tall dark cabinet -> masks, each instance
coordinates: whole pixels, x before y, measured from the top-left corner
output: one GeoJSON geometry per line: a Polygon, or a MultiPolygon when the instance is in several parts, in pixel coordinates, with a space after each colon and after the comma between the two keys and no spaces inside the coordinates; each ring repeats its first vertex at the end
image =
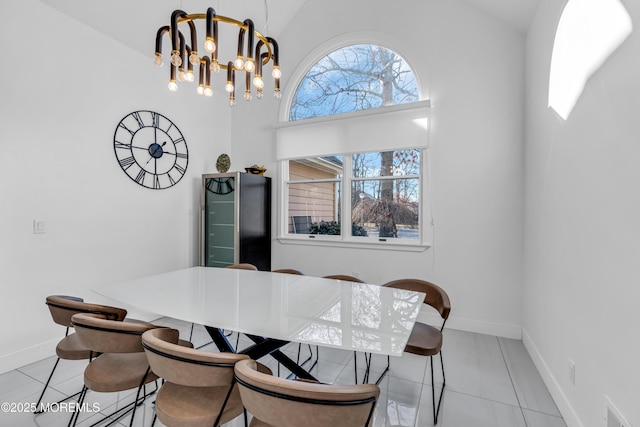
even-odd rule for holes
{"type": "Polygon", "coordinates": [[[201,215],[201,262],[202,266],[224,267],[232,264],[243,263],[253,264],[260,270],[271,271],[271,178],[239,172],[228,173],[206,174],[202,176],[201,215]]]}

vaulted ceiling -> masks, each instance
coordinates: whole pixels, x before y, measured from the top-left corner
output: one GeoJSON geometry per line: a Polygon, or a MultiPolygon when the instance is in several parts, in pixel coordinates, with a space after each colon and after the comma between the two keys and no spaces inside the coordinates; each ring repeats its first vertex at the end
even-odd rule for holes
{"type": "MultiPolygon", "coordinates": [[[[155,32],[160,27],[168,24],[171,11],[181,8],[188,13],[204,13],[209,6],[213,6],[219,14],[241,20],[250,17],[254,22],[257,30],[277,38],[305,2],[322,0],[187,0],[113,0],[101,1],[75,0],[40,0],[67,15],[151,57],[153,53],[155,32]]],[[[457,0],[506,23],[520,32],[525,33],[536,10],[540,0],[457,0]]]]}

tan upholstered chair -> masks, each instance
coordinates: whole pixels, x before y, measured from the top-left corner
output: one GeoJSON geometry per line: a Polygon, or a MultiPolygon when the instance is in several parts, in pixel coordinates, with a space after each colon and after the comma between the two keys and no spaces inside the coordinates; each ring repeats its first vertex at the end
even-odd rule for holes
{"type": "MultiPolygon", "coordinates": [[[[133,425],[136,405],[142,402],[146,396],[146,384],[153,382],[158,378],[150,369],[142,344],[141,337],[144,332],[158,327],[152,324],[143,322],[131,323],[109,320],[98,314],[75,314],[72,318],[72,324],[82,344],[96,354],[100,354],[89,363],[84,372],[84,386],[79,399],[79,407],[81,407],[88,390],[99,392],[119,392],[137,388],[136,400],[107,417],[117,415],[118,419],[129,411],[133,410],[130,424],[133,425]]],[[[72,416],[71,421],[75,425],[79,412],[75,412],[72,416]]]]}
{"type": "Polygon", "coordinates": [[[337,280],[353,282],[358,283],[364,283],[362,280],[356,277],[348,275],[327,275],[329,276],[324,276],[324,278],[337,280]]]}
{"type": "Polygon", "coordinates": [[[301,271],[294,269],[276,269],[278,270],[274,270],[271,272],[278,273],[288,274],[299,275],[304,275],[301,271]]]}
{"type": "Polygon", "coordinates": [[[242,263],[238,264],[235,264],[227,266],[225,268],[246,270],[257,271],[258,269],[257,267],[251,264],[247,263],[242,263]]]}
{"type": "MultiPolygon", "coordinates": [[[[235,418],[244,412],[234,377],[234,364],[241,360],[249,359],[248,355],[229,353],[212,353],[182,347],[176,344],[178,338],[177,331],[164,329],[152,329],[142,334],[142,344],[153,372],[165,380],[156,398],[156,412],[152,426],[157,416],[164,425],[171,427],[209,427],[223,424],[235,418]]],[[[263,368],[265,372],[270,372],[267,368],[263,368]]]]}
{"type": "Polygon", "coordinates": [[[443,320],[440,328],[418,322],[416,322],[413,329],[404,352],[430,357],[433,413],[434,417],[434,424],[437,424],[438,416],[446,382],[441,348],[443,341],[443,336],[442,332],[445,324],[450,314],[451,306],[449,298],[446,292],[441,288],[434,284],[423,280],[415,279],[401,279],[386,283],[384,286],[392,288],[408,290],[426,293],[424,303],[434,308],[440,315],[443,320]],[[436,407],[433,360],[433,356],[439,354],[441,364],[443,379],[443,383],[437,407],[436,407]]]}
{"type": "MultiPolygon", "coordinates": [[[[56,345],[56,352],[57,358],[36,405],[38,409],[61,358],[67,360],[89,360],[92,356],[91,350],[84,346],[80,341],[76,333],[70,333],[70,329],[72,325],[71,319],[74,314],[83,313],[97,313],[109,319],[119,321],[124,320],[128,312],[124,309],[96,304],[86,303],[82,298],[60,295],[54,295],[46,297],[46,303],[54,322],[65,327],[65,337],[56,345]]],[[[58,403],[81,394],[79,392],[75,394],[67,397],[58,403]]]]}
{"type": "Polygon", "coordinates": [[[370,384],[343,386],[337,386],[304,381],[294,381],[263,374],[256,369],[256,362],[249,360],[242,360],[235,365],[235,375],[243,405],[253,416],[250,427],[329,427],[362,427],[372,425],[374,411],[379,394],[378,386],[370,384]]]}

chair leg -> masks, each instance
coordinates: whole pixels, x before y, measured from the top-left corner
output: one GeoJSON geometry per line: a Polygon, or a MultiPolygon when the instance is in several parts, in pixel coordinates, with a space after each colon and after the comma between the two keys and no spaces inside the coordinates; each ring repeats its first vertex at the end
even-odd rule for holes
{"type": "Polygon", "coordinates": [[[76,425],[79,415],[79,409],[82,405],[84,401],[86,395],[87,389],[87,387],[83,385],[78,401],[78,405],[75,410],[72,414],[70,421],[69,419],[68,427],[71,427],[76,425]]]}
{"type": "Polygon", "coordinates": [[[443,383],[438,402],[437,408],[436,409],[435,396],[435,386],[433,364],[433,356],[430,356],[431,374],[432,398],[432,402],[434,418],[434,425],[438,424],[437,423],[438,417],[442,402],[446,381],[443,360],[442,352],[440,351],[439,355],[441,364],[443,379],[443,383]]]}
{"type": "Polygon", "coordinates": [[[52,369],[47,381],[46,382],[42,392],[36,404],[36,408],[38,408],[41,402],[50,382],[53,375],[57,367],[60,360],[60,358],[58,357],[52,369]]]}

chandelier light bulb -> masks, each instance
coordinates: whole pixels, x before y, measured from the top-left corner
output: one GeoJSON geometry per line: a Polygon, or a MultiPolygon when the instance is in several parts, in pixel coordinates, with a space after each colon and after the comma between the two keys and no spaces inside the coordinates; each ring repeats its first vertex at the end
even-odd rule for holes
{"type": "Polygon", "coordinates": [[[168,85],[168,89],[172,92],[176,92],[178,88],[178,86],[175,80],[171,80],[168,85]]]}
{"type": "Polygon", "coordinates": [[[281,99],[281,92],[279,91],[274,91],[274,98],[277,100],[281,99]]]}
{"type": "Polygon", "coordinates": [[[186,81],[191,82],[193,82],[195,79],[194,74],[192,70],[188,70],[186,73],[186,81]]]}
{"type": "Polygon", "coordinates": [[[255,69],[255,63],[253,60],[249,59],[248,59],[244,65],[245,70],[248,72],[253,72],[255,69]]]}
{"type": "Polygon", "coordinates": [[[220,69],[220,66],[217,60],[216,60],[212,62],[210,66],[210,70],[215,73],[219,73],[220,69]]]}
{"type": "Polygon", "coordinates": [[[187,79],[186,74],[184,70],[180,70],[178,73],[178,81],[184,82],[187,79]]]}
{"type": "Polygon", "coordinates": [[[234,62],[234,68],[238,70],[242,70],[244,67],[244,61],[242,57],[237,57],[235,61],[234,62]]]}
{"type": "Polygon", "coordinates": [[[155,65],[159,67],[162,67],[164,64],[162,60],[162,54],[160,54],[156,53],[153,59],[155,65]]]}
{"type": "Polygon", "coordinates": [[[189,56],[189,60],[192,65],[199,65],[199,61],[200,61],[198,54],[196,51],[193,51],[189,56]]]}
{"type": "Polygon", "coordinates": [[[211,97],[213,95],[213,91],[210,86],[208,86],[204,88],[204,95],[208,97],[211,97]]]}
{"type": "Polygon", "coordinates": [[[244,98],[246,101],[250,101],[252,98],[251,92],[245,92],[244,97],[244,98]]]}
{"type": "Polygon", "coordinates": [[[216,48],[216,45],[213,39],[211,38],[207,38],[204,44],[204,46],[205,50],[209,53],[211,53],[215,52],[216,48]]]}
{"type": "Polygon", "coordinates": [[[177,51],[173,51],[171,55],[171,62],[174,66],[179,67],[182,65],[182,60],[179,52],[177,51]]]}
{"type": "Polygon", "coordinates": [[[253,80],[253,85],[258,89],[262,89],[264,86],[264,82],[261,76],[257,75],[256,75],[253,80]]]}
{"type": "Polygon", "coordinates": [[[276,79],[282,78],[281,77],[281,71],[278,66],[274,66],[273,70],[272,71],[272,77],[276,79]]]}
{"type": "Polygon", "coordinates": [[[202,95],[204,94],[204,86],[200,84],[197,88],[196,90],[197,94],[202,95]]]}
{"type": "Polygon", "coordinates": [[[233,92],[234,90],[234,85],[230,82],[228,81],[225,86],[225,90],[229,93],[233,92]]]}
{"type": "Polygon", "coordinates": [[[235,99],[231,98],[229,102],[229,104],[231,107],[235,106],[235,99]]]}
{"type": "Polygon", "coordinates": [[[257,93],[257,97],[258,99],[262,99],[263,95],[262,90],[260,89],[258,89],[257,93]]]}

